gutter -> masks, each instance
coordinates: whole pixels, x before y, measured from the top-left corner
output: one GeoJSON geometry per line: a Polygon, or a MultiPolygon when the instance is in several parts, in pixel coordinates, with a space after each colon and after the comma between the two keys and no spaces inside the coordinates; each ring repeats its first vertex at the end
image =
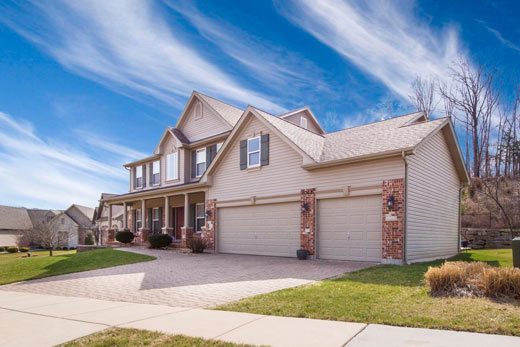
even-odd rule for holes
{"type": "Polygon", "coordinates": [[[328,167],[340,165],[344,164],[361,162],[370,160],[381,159],[392,157],[405,155],[412,154],[414,147],[410,147],[404,149],[385,151],[387,152],[382,152],[354,157],[342,159],[338,159],[324,162],[319,162],[308,164],[303,164],[301,167],[307,170],[311,170],[316,169],[328,167]]]}

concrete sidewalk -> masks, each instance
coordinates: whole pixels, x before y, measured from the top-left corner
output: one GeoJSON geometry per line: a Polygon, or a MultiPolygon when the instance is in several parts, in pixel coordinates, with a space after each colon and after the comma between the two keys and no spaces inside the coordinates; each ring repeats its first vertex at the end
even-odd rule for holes
{"type": "Polygon", "coordinates": [[[112,327],[118,327],[154,330],[170,334],[183,334],[189,336],[260,345],[283,346],[405,346],[409,345],[434,346],[458,346],[469,343],[473,347],[495,345],[506,346],[520,346],[520,338],[503,336],[423,329],[417,329],[309,319],[278,317],[243,313],[216,311],[200,309],[97,300],[95,299],[0,291],[0,346],[51,346],[68,341],[112,327]]]}

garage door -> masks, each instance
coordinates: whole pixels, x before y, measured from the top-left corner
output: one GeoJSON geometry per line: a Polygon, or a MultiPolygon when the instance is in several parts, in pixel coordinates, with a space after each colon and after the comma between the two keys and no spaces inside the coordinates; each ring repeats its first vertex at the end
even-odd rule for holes
{"type": "Polygon", "coordinates": [[[318,258],[325,259],[367,261],[381,261],[382,245],[382,196],[371,196],[318,200],[318,258]]]}
{"type": "Polygon", "coordinates": [[[296,250],[300,248],[300,238],[299,234],[300,224],[299,202],[272,204],[236,207],[219,208],[217,213],[218,217],[217,246],[220,253],[230,253],[260,255],[296,257],[296,250]]]}

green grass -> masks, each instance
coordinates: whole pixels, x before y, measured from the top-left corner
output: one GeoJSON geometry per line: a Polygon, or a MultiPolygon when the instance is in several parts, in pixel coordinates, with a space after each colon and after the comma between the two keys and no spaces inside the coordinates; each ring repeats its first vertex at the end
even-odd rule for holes
{"type": "Polygon", "coordinates": [[[103,249],[79,253],[75,251],[54,251],[54,256],[50,257],[48,251],[41,251],[31,252],[32,257],[28,258],[22,258],[28,254],[26,253],[0,254],[0,284],[3,284],[64,274],[103,268],[152,260],[156,258],[150,256],[107,248],[103,249]]]}
{"type": "MultiPolygon", "coordinates": [[[[431,297],[423,279],[428,267],[441,265],[443,261],[436,261],[403,266],[383,265],[345,274],[337,278],[318,282],[308,285],[279,291],[246,299],[215,308],[215,309],[272,315],[382,324],[391,325],[468,331],[520,336],[520,302],[498,302],[483,298],[437,298],[431,297]]],[[[512,266],[512,254],[510,250],[476,250],[460,254],[450,260],[484,261],[493,266],[512,266]]]]}
{"type": "Polygon", "coordinates": [[[171,335],[143,330],[114,328],[107,330],[75,340],[60,346],[65,347],[81,347],[88,346],[107,347],[116,346],[120,347],[129,346],[152,346],[150,347],[161,346],[192,347],[234,347],[238,346],[245,347],[251,345],[237,344],[214,340],[209,340],[198,338],[194,338],[181,335],[171,335]]]}

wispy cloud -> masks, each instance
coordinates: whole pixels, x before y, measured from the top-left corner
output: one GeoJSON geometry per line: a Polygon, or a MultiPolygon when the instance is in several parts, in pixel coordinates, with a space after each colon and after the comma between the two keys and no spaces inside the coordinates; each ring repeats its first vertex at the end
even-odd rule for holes
{"type": "Polygon", "coordinates": [[[14,30],[40,46],[65,67],[85,77],[103,84],[123,94],[142,99],[158,100],[182,108],[186,98],[195,87],[207,93],[240,102],[246,101],[275,112],[284,111],[281,107],[269,101],[267,97],[243,86],[233,78],[194,49],[176,33],[169,26],[158,4],[147,1],[133,0],[124,0],[62,1],[58,0],[50,2],[33,2],[28,6],[11,3],[0,5],[3,14],[0,19],[14,30]]]}
{"type": "Polygon", "coordinates": [[[446,80],[449,74],[448,67],[461,53],[455,28],[450,27],[434,32],[429,26],[421,23],[413,13],[413,2],[378,1],[359,2],[336,0],[294,0],[287,7],[284,3],[278,6],[282,14],[294,23],[323,43],[329,46],[368,74],[380,81],[392,91],[403,98],[408,98],[411,82],[416,75],[431,76],[446,80]]]}
{"type": "Polygon", "coordinates": [[[489,26],[484,22],[482,21],[477,21],[484,25],[485,28],[490,32],[503,44],[509,48],[514,50],[520,52],[520,45],[518,45],[503,37],[503,36],[500,31],[497,30],[489,26]]]}
{"type": "Polygon", "coordinates": [[[75,130],[75,131],[85,143],[116,155],[121,159],[126,160],[137,160],[148,156],[150,155],[113,142],[94,133],[84,130],[75,130]]]}
{"type": "MultiPolygon", "coordinates": [[[[2,164],[0,171],[0,180],[2,184],[0,190],[0,203],[22,205],[33,207],[64,208],[73,203],[95,206],[101,192],[123,192],[127,189],[128,173],[120,165],[120,161],[112,165],[106,163],[99,159],[95,159],[79,148],[82,143],[78,140],[74,147],[60,143],[53,142],[43,139],[37,135],[30,122],[24,119],[16,118],[0,112],[0,160],[2,164]]],[[[101,145],[115,152],[124,151],[125,147],[106,141],[101,145]]],[[[128,148],[128,155],[141,154],[128,148]]]]}

